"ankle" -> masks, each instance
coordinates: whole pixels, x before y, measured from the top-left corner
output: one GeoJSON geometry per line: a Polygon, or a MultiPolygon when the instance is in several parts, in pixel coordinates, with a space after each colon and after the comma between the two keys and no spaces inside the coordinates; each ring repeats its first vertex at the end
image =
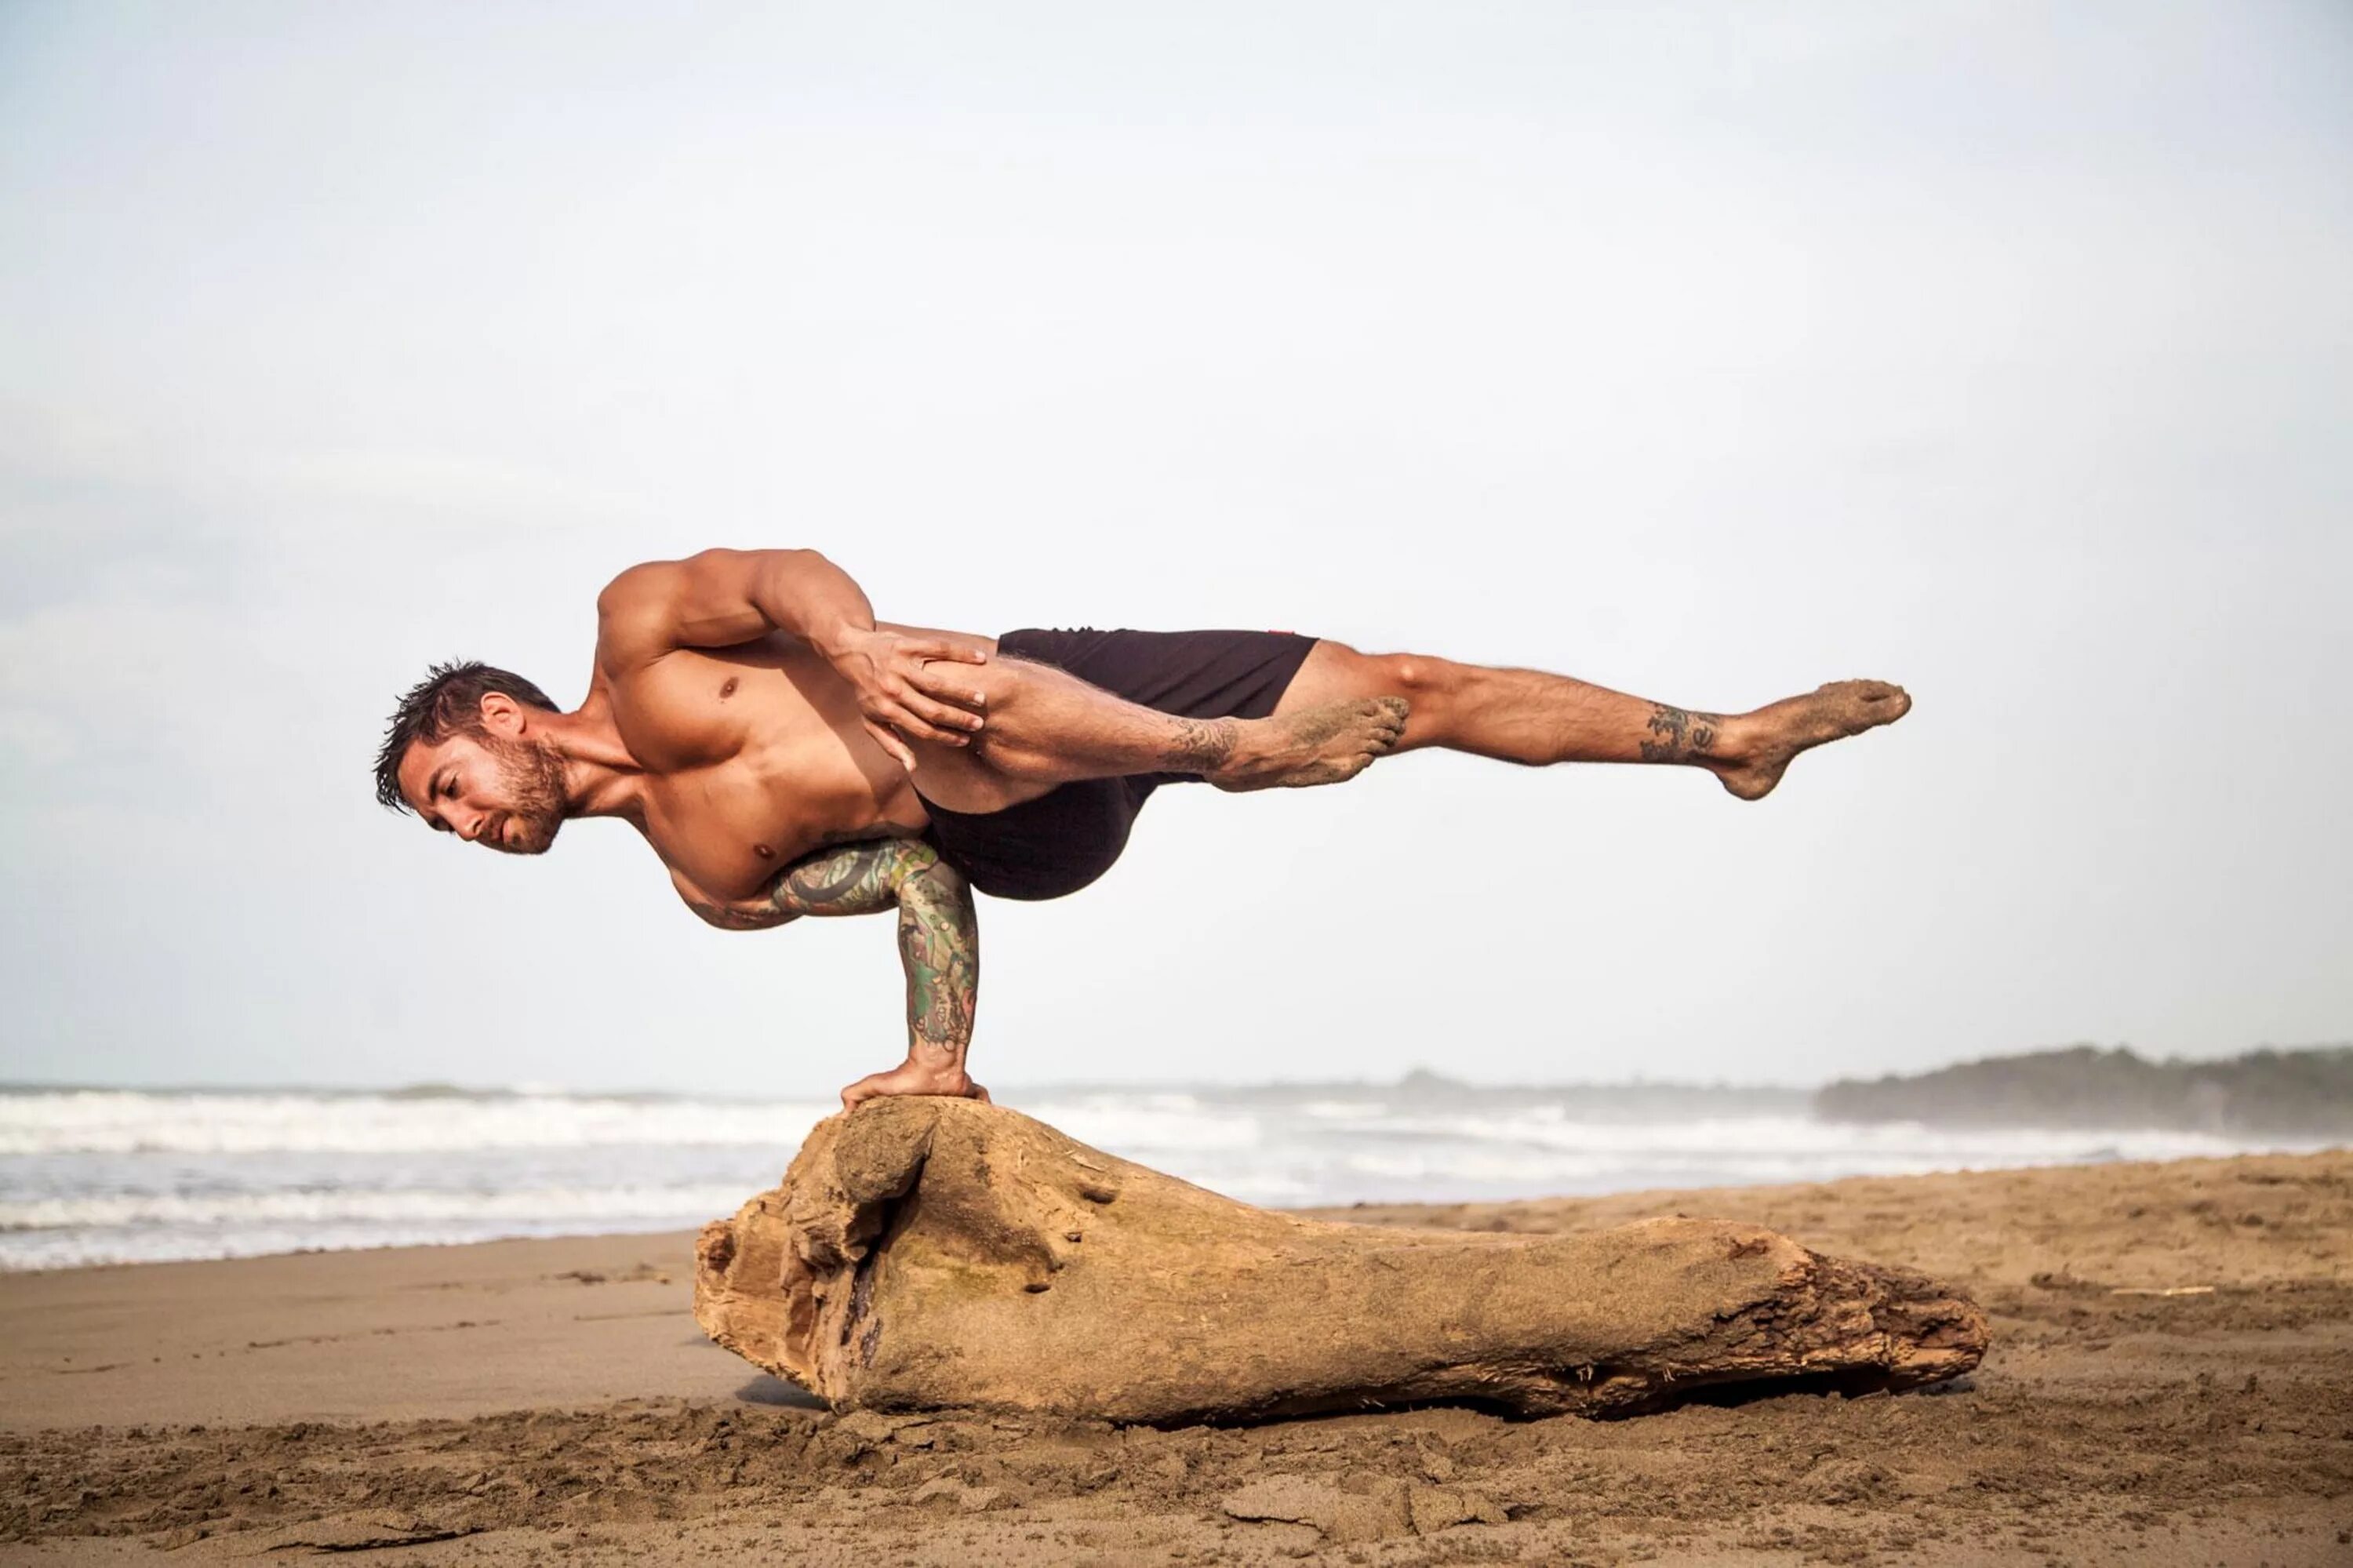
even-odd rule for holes
{"type": "Polygon", "coordinates": [[[1236,764],[1251,758],[1259,748],[1254,744],[1261,723],[1224,718],[1206,720],[1177,718],[1164,756],[1170,769],[1214,777],[1236,764]]]}
{"type": "Polygon", "coordinates": [[[1738,767],[1759,759],[1770,750],[1771,722],[1758,710],[1747,713],[1724,715],[1715,727],[1715,736],[1698,760],[1707,763],[1738,767]]]}

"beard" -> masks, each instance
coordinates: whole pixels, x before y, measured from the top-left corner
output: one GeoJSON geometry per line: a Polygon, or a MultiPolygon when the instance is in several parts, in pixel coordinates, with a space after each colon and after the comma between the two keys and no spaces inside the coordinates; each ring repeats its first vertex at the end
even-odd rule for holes
{"type": "Polygon", "coordinates": [[[486,841],[502,853],[527,855],[543,853],[552,845],[565,817],[565,779],[561,759],[543,743],[513,740],[485,735],[481,742],[496,761],[501,790],[512,801],[499,823],[498,834],[486,841]],[[507,822],[512,821],[512,842],[506,842],[507,822]]]}

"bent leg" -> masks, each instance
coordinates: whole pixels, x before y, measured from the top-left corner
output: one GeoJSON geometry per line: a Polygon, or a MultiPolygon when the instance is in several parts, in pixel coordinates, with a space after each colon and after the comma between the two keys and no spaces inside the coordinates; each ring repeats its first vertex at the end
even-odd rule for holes
{"type": "Polygon", "coordinates": [[[1705,767],[1736,797],[1754,800],[1771,791],[1796,754],[1894,721],[1909,710],[1911,698],[1901,688],[1878,682],[1841,682],[1746,714],[1725,715],[1685,709],[1539,671],[1477,666],[1423,655],[1371,655],[1327,640],[1311,652],[1275,712],[1305,711],[1351,699],[1390,694],[1409,699],[1412,712],[1397,751],[1434,746],[1536,767],[1566,762],[1645,762],[1705,767]]]}
{"type": "Polygon", "coordinates": [[[1404,729],[1408,704],[1397,696],[1379,693],[1297,707],[1261,718],[1196,717],[1159,711],[1124,699],[1053,666],[1003,654],[958,673],[971,679],[986,720],[966,748],[917,744],[916,788],[929,801],[964,812],[991,812],[1037,797],[1065,782],[1155,774],[1193,775],[1231,789],[1309,786],[1350,779],[1394,746],[1404,729]]]}

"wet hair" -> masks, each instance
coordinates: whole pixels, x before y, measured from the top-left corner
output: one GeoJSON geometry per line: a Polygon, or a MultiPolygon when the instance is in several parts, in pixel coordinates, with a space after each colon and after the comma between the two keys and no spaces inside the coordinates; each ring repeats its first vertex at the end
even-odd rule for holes
{"type": "Polygon", "coordinates": [[[427,677],[401,696],[374,764],[378,803],[397,812],[412,809],[400,792],[396,771],[412,743],[436,744],[455,733],[486,734],[480,719],[480,701],[485,694],[497,692],[526,705],[556,712],[558,707],[540,688],[519,675],[472,660],[431,665],[427,677]]]}

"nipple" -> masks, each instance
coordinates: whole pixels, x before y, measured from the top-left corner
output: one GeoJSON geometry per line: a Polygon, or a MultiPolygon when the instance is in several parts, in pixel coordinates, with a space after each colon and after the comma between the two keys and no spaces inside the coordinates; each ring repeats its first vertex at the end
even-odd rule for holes
{"type": "Polygon", "coordinates": [[[763,860],[774,859],[774,853],[770,846],[763,843],[755,843],[754,847],[755,854],[763,860]]]}
{"type": "Polygon", "coordinates": [[[719,693],[720,699],[723,700],[733,695],[738,688],[739,678],[731,676],[723,683],[719,693]]]}

